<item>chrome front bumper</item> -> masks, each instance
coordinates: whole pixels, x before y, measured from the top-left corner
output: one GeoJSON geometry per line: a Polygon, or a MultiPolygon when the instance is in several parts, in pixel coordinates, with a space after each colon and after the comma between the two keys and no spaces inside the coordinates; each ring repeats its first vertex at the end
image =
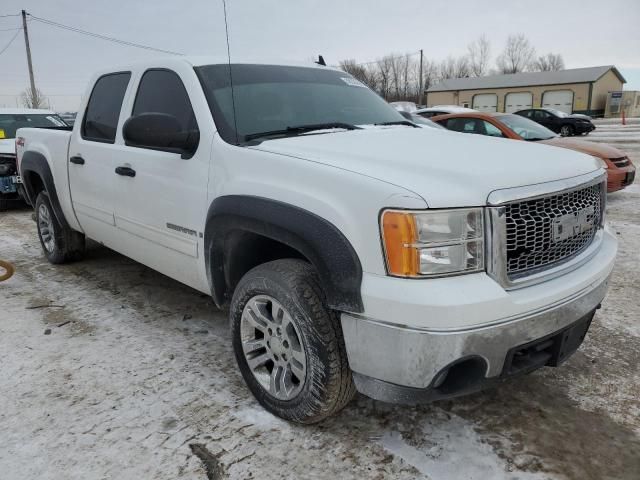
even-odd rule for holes
{"type": "Polygon", "coordinates": [[[603,281],[599,281],[567,298],[539,310],[488,326],[444,332],[410,328],[380,322],[364,317],[343,313],[341,319],[349,361],[358,390],[370,397],[385,401],[402,402],[408,390],[433,390],[450,367],[466,360],[474,359],[473,368],[482,368],[481,375],[484,379],[499,378],[503,373],[506,358],[514,348],[545,337],[555,332],[559,332],[591,315],[605,297],[608,285],[608,277],[603,281]]]}

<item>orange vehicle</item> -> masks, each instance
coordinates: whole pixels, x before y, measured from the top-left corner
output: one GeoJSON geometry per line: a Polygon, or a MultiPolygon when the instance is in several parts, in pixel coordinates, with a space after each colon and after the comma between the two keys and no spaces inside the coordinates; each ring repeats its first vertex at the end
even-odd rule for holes
{"type": "Polygon", "coordinates": [[[620,190],[633,183],[636,169],[627,154],[610,145],[560,136],[543,126],[526,118],[514,114],[502,113],[468,112],[435,116],[430,119],[453,131],[535,142],[571,149],[591,155],[601,159],[606,166],[608,174],[607,188],[609,192],[620,190]]]}

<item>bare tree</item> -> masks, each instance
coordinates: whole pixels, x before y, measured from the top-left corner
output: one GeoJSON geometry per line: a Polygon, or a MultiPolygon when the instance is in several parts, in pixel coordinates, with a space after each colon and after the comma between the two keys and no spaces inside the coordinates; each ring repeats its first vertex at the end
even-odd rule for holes
{"type": "Polygon", "coordinates": [[[438,79],[439,71],[438,64],[434,61],[429,60],[425,59],[423,62],[423,86],[424,90],[428,90],[431,86],[435,84],[438,79]]]}
{"type": "Polygon", "coordinates": [[[537,59],[533,64],[533,69],[537,71],[555,71],[564,70],[565,67],[563,58],[561,54],[547,53],[546,55],[540,56],[537,59]]]}
{"type": "Polygon", "coordinates": [[[484,76],[487,72],[489,66],[490,56],[490,43],[487,37],[483,34],[474,41],[468,45],[467,49],[468,51],[468,59],[470,75],[476,77],[484,76]]]}
{"type": "Polygon", "coordinates": [[[497,59],[497,65],[500,72],[504,74],[510,74],[522,72],[530,67],[535,56],[535,49],[523,34],[509,35],[504,49],[497,59]]]}
{"type": "Polygon", "coordinates": [[[469,64],[469,60],[467,56],[455,57],[449,56],[440,63],[440,72],[439,76],[441,80],[452,78],[458,78],[469,77],[471,72],[469,64]]]}
{"type": "Polygon", "coordinates": [[[377,61],[377,67],[379,79],[379,87],[378,92],[385,100],[389,100],[391,94],[392,84],[392,71],[391,73],[393,60],[392,55],[388,55],[377,61]]]}
{"type": "Polygon", "coordinates": [[[375,88],[375,82],[373,82],[370,73],[365,65],[358,65],[354,59],[348,59],[340,62],[339,66],[340,68],[371,88],[375,88]]]}
{"type": "Polygon", "coordinates": [[[25,108],[32,108],[36,109],[45,107],[48,102],[48,100],[40,90],[36,88],[34,92],[30,87],[21,92],[21,102],[25,108]]]}

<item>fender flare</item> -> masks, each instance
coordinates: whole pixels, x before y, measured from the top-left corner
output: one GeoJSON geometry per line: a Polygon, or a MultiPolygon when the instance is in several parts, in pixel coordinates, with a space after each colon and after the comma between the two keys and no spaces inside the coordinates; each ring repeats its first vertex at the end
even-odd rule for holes
{"type": "Polygon", "coordinates": [[[68,223],[63,212],[58,198],[54,180],[48,163],[45,157],[41,153],[28,151],[23,154],[20,165],[20,173],[22,177],[25,191],[30,204],[35,208],[35,203],[37,194],[34,190],[34,186],[30,176],[34,174],[40,177],[47,193],[57,220],[64,228],[71,228],[68,223]]]}
{"type": "Polygon", "coordinates": [[[334,225],[316,214],[293,205],[261,197],[240,195],[231,195],[216,198],[209,207],[204,236],[204,252],[208,278],[214,300],[219,307],[229,301],[228,283],[225,268],[225,258],[226,242],[233,232],[250,232],[279,242],[297,251],[313,264],[319,275],[329,307],[336,310],[360,313],[364,311],[361,294],[362,270],[360,261],[353,247],[341,231],[334,225]]]}

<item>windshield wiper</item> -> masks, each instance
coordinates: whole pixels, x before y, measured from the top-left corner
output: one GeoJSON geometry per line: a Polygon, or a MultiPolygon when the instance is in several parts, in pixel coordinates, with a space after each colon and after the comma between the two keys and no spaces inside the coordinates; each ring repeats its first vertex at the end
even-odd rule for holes
{"type": "Polygon", "coordinates": [[[325,123],[312,124],[293,126],[289,126],[284,129],[256,133],[245,135],[245,141],[249,141],[255,139],[264,137],[296,135],[318,130],[333,129],[339,129],[352,130],[361,129],[361,127],[346,123],[340,122],[329,122],[325,123]]]}
{"type": "Polygon", "coordinates": [[[392,121],[388,122],[376,123],[373,125],[378,126],[384,126],[401,125],[412,126],[410,127],[420,128],[419,126],[412,122],[407,120],[402,120],[404,121],[392,121]]]}
{"type": "Polygon", "coordinates": [[[535,138],[529,138],[525,140],[530,141],[538,141],[547,140],[554,137],[543,138],[537,137],[533,137],[535,138]]]}

